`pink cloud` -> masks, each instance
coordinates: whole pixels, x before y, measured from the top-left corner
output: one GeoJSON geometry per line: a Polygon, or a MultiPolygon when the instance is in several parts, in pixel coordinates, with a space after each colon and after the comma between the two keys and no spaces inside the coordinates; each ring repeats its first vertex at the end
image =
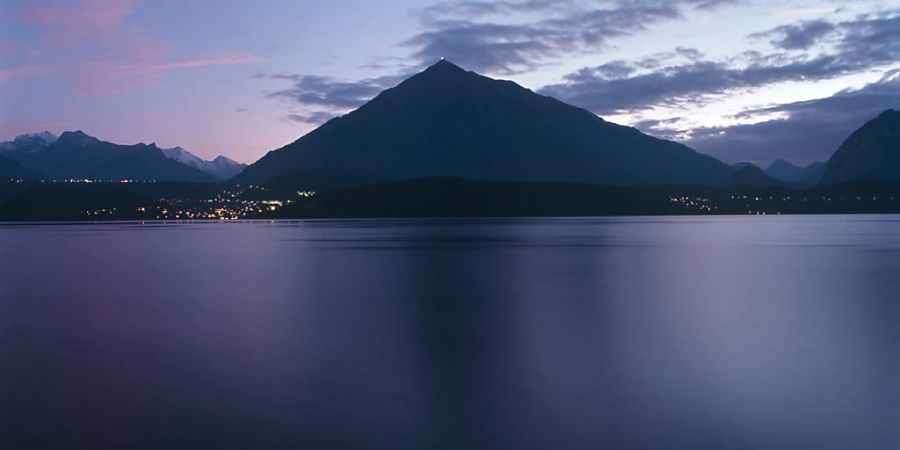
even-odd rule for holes
{"type": "Polygon", "coordinates": [[[125,92],[137,89],[168,72],[173,70],[244,64],[260,61],[259,57],[244,51],[233,51],[182,59],[162,59],[161,48],[147,48],[133,52],[128,58],[88,61],[76,67],[74,75],[77,89],[84,94],[99,94],[125,92]]]}
{"type": "Polygon", "coordinates": [[[63,45],[76,43],[85,39],[91,39],[104,36],[117,31],[127,16],[134,12],[138,5],[138,0],[68,0],[30,5],[22,9],[17,15],[19,20],[36,25],[57,45],[63,45]]]}
{"type": "Polygon", "coordinates": [[[24,44],[18,42],[10,41],[4,41],[0,43],[0,54],[5,58],[12,58],[17,56],[25,52],[28,47],[24,44]]]}
{"type": "MultiPolygon", "coordinates": [[[[28,61],[29,65],[0,68],[0,84],[41,71],[72,80],[77,91],[83,94],[99,94],[125,92],[139,89],[168,72],[173,70],[252,63],[261,59],[248,52],[236,50],[190,57],[175,57],[169,46],[131,16],[139,5],[139,0],[80,0],[54,1],[26,5],[15,14],[17,19],[32,26],[37,30],[38,48],[44,49],[28,61]]],[[[9,49],[5,45],[0,48],[4,52],[22,51],[10,43],[9,49]]]]}
{"type": "Polygon", "coordinates": [[[43,66],[26,64],[27,65],[22,65],[4,68],[0,68],[0,84],[3,84],[15,78],[33,75],[39,73],[45,69],[43,66]]]}

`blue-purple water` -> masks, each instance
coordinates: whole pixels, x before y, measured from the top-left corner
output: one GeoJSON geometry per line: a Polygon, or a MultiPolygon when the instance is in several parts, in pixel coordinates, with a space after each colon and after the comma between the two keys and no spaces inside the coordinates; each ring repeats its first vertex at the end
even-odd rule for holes
{"type": "Polygon", "coordinates": [[[0,227],[0,449],[40,448],[215,449],[894,449],[900,448],[900,216],[767,217],[358,221],[166,225],[115,224],[0,227]]]}

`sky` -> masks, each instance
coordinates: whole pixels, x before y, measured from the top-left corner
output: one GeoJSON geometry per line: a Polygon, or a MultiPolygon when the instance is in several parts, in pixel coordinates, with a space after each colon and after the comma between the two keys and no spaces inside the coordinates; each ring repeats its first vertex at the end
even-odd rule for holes
{"type": "Polygon", "coordinates": [[[28,132],[81,130],[105,140],[124,144],[156,142],[161,147],[181,146],[208,160],[220,154],[248,163],[314,129],[329,118],[347,112],[443,57],[461,66],[495,78],[509,79],[535,91],[589,110],[607,120],[636,127],[649,134],[678,141],[728,162],[751,161],[764,165],[779,157],[800,164],[827,159],[852,131],[887,108],[900,109],[900,0],[835,1],[777,0],[503,0],[392,1],[88,0],[0,0],[0,141],[28,132]]]}

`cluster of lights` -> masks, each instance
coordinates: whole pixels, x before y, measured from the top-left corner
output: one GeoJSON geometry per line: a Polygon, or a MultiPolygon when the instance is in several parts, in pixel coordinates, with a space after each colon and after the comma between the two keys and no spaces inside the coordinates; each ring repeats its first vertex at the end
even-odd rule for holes
{"type": "Polygon", "coordinates": [[[243,198],[249,191],[262,192],[268,192],[267,188],[252,185],[245,187],[237,186],[233,189],[226,189],[216,193],[214,197],[195,201],[176,199],[162,199],[159,206],[152,208],[144,207],[138,208],[138,214],[147,215],[149,219],[163,220],[237,220],[258,218],[260,216],[276,212],[292,202],[272,199],[258,200],[243,198]]]}
{"type": "Polygon", "coordinates": [[[113,183],[125,184],[144,183],[158,183],[154,180],[115,179],[108,180],[104,179],[43,179],[39,182],[44,183],[75,184],[113,183]]]}
{"type": "Polygon", "coordinates": [[[712,213],[717,211],[719,208],[711,203],[709,198],[705,197],[689,197],[685,196],[675,197],[669,197],[669,201],[674,204],[680,205],[691,209],[695,209],[700,212],[707,213],[712,213]]]}
{"type": "Polygon", "coordinates": [[[86,216],[89,217],[98,217],[113,216],[117,212],[117,208],[100,208],[102,209],[89,210],[81,212],[86,216]]]}

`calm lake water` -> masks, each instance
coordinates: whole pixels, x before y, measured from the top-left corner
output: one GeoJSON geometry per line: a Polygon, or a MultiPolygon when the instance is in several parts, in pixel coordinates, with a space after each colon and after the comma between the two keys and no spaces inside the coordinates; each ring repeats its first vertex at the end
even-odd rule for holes
{"type": "Polygon", "coordinates": [[[0,448],[247,449],[900,449],[900,216],[767,217],[355,221],[166,225],[139,224],[0,226],[0,448]]]}

